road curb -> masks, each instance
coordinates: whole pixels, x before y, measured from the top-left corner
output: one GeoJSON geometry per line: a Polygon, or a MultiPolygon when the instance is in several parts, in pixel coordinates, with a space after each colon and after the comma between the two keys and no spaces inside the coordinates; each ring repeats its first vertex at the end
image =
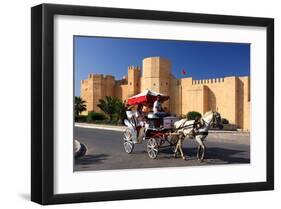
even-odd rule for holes
{"type": "MultiPolygon", "coordinates": [[[[86,128],[94,129],[107,130],[115,131],[124,132],[126,128],[125,126],[119,126],[105,125],[95,124],[79,123],[75,123],[75,127],[86,128]]],[[[232,131],[228,131],[222,130],[223,131],[217,130],[209,130],[209,133],[226,133],[239,134],[249,134],[249,132],[232,131]]]]}
{"type": "Polygon", "coordinates": [[[79,123],[75,123],[75,127],[86,128],[94,129],[107,130],[115,131],[124,132],[126,127],[125,126],[123,127],[116,127],[107,125],[103,125],[89,124],[79,123]]]}

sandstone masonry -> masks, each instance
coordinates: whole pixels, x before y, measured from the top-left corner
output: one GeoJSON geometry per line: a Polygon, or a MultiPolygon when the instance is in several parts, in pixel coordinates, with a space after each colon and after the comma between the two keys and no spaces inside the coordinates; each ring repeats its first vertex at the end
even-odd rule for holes
{"type": "Polygon", "coordinates": [[[114,76],[110,75],[94,74],[89,74],[87,79],[81,81],[81,98],[87,102],[87,111],[95,111],[100,112],[101,110],[97,107],[98,101],[106,96],[115,96],[124,101],[128,98],[141,92],[147,89],[169,95],[170,99],[162,105],[173,114],[180,115],[185,114],[190,111],[197,111],[202,114],[210,110],[215,110],[221,113],[223,118],[227,118],[230,123],[238,125],[239,129],[250,130],[250,76],[237,77],[235,76],[220,78],[200,80],[194,80],[190,77],[177,79],[171,74],[171,64],[169,60],[158,57],[149,57],[142,60],[142,68],[137,66],[128,66],[128,75],[119,80],[115,80],[114,76]]]}

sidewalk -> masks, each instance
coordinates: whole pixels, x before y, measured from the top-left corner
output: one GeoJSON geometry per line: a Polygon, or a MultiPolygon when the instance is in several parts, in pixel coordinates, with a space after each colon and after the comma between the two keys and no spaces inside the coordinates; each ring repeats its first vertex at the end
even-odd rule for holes
{"type": "Polygon", "coordinates": [[[86,128],[97,129],[108,130],[117,131],[124,132],[126,128],[126,126],[111,125],[105,124],[100,124],[84,123],[75,123],[75,127],[86,128]]]}
{"type": "MultiPolygon", "coordinates": [[[[94,129],[109,130],[115,131],[124,132],[126,128],[126,126],[111,125],[105,124],[101,124],[83,123],[75,123],[75,127],[86,128],[94,129]]],[[[249,132],[232,131],[222,130],[209,130],[209,133],[224,133],[241,134],[249,134],[249,132]]]]}

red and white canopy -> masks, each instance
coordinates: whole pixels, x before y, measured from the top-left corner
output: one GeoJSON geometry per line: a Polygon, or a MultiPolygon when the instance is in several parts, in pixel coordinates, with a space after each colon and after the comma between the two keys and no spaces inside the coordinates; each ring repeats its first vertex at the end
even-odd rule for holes
{"type": "Polygon", "coordinates": [[[169,99],[169,96],[159,93],[152,91],[147,89],[143,92],[132,97],[128,98],[127,103],[129,105],[145,104],[149,104],[152,105],[156,100],[158,95],[160,95],[160,99],[161,101],[165,101],[169,99]]]}

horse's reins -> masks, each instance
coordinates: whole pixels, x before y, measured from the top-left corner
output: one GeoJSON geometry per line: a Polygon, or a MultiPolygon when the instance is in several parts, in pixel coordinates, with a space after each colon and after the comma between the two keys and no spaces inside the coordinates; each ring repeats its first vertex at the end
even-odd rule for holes
{"type": "Polygon", "coordinates": [[[209,126],[211,124],[207,122],[202,118],[201,118],[204,123],[208,125],[206,126],[209,126]]]}

